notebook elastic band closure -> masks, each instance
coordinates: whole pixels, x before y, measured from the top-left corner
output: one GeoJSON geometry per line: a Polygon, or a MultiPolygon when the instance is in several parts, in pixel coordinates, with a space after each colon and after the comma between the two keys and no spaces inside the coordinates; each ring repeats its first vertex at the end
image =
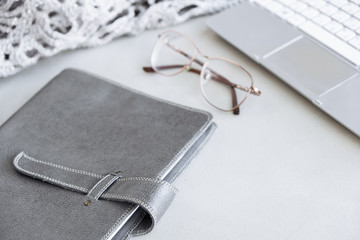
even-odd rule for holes
{"type": "Polygon", "coordinates": [[[23,151],[14,158],[14,166],[21,173],[64,188],[80,192],[86,194],[83,205],[89,206],[95,202],[102,199],[132,203],[138,205],[148,213],[152,220],[151,228],[157,222],[167,209],[174,198],[177,191],[170,183],[158,179],[143,177],[122,177],[121,172],[116,172],[105,175],[98,174],[70,168],[56,164],[36,159],[27,155],[23,151]]]}

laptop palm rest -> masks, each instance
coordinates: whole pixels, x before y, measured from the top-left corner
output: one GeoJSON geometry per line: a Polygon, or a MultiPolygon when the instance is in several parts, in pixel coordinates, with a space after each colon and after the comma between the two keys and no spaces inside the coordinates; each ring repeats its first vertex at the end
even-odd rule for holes
{"type": "Polygon", "coordinates": [[[299,36],[299,32],[295,29],[284,23],[280,19],[276,18],[267,12],[260,9],[250,4],[243,3],[239,6],[228,10],[219,14],[208,20],[208,26],[235,46],[258,62],[262,56],[266,54],[299,36]],[[234,28],[236,25],[236,31],[234,28]]]}
{"type": "Polygon", "coordinates": [[[340,60],[335,56],[318,45],[311,40],[305,37],[303,37],[283,48],[267,56],[263,60],[263,64],[269,68],[288,83],[312,100],[336,87],[337,86],[357,74],[355,70],[340,60]]]}

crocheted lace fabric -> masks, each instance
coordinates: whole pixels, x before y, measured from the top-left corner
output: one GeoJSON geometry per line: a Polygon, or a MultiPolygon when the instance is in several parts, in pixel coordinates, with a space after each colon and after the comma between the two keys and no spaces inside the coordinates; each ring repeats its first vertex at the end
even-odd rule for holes
{"type": "Polygon", "coordinates": [[[117,37],[126,34],[135,34],[148,29],[168,26],[185,21],[192,17],[215,12],[235,4],[240,0],[120,0],[0,0],[0,77],[9,76],[28,66],[36,63],[40,58],[51,56],[64,50],[82,47],[90,47],[106,43],[117,37]]]}

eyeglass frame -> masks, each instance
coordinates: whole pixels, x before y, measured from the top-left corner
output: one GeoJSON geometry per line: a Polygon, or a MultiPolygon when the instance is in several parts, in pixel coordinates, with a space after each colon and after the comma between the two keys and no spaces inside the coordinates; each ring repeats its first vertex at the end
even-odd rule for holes
{"type": "MultiPolygon", "coordinates": [[[[187,36],[177,31],[171,30],[167,30],[158,35],[158,39],[152,52],[151,59],[151,67],[143,67],[144,72],[155,72],[165,76],[173,76],[178,74],[186,70],[200,75],[200,84],[204,76],[204,69],[206,69],[206,65],[210,63],[211,60],[219,60],[227,62],[232,64],[238,67],[246,73],[251,83],[250,87],[245,87],[238,84],[233,83],[221,75],[217,73],[210,69],[213,75],[215,75],[216,79],[212,77],[214,81],[219,81],[230,86],[231,90],[232,97],[233,103],[233,108],[228,110],[218,107],[209,100],[201,84],[200,85],[201,91],[203,96],[208,103],[212,106],[219,110],[223,111],[228,112],[232,111],[235,115],[239,115],[240,111],[240,107],[250,94],[260,96],[261,92],[259,89],[254,87],[254,83],[252,75],[242,66],[234,61],[226,58],[218,57],[211,57],[206,55],[202,53],[192,40],[187,36]],[[154,57],[157,46],[159,46],[161,37],[167,33],[174,33],[178,34],[186,39],[191,44],[195,51],[192,57],[183,51],[172,46],[167,43],[167,45],[175,51],[190,59],[188,63],[183,66],[180,70],[174,73],[169,74],[159,71],[155,68],[154,57]],[[237,88],[243,91],[247,92],[245,96],[240,103],[237,103],[238,99],[234,88],[237,88]],[[196,69],[191,67],[194,62],[201,66],[201,70],[196,69]],[[208,60],[205,63],[198,59],[197,56],[201,56],[208,60]]],[[[166,65],[160,67],[171,68],[176,68],[180,65],[166,65]]]]}

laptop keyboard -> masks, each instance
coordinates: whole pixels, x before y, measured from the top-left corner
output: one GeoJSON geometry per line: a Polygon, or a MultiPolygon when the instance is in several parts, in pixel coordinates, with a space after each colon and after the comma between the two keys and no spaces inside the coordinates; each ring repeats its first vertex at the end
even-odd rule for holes
{"type": "Polygon", "coordinates": [[[360,66],[360,0],[286,0],[252,0],[257,4],[263,7],[290,24],[298,28],[336,52],[352,63],[356,66],[360,66]]]}

